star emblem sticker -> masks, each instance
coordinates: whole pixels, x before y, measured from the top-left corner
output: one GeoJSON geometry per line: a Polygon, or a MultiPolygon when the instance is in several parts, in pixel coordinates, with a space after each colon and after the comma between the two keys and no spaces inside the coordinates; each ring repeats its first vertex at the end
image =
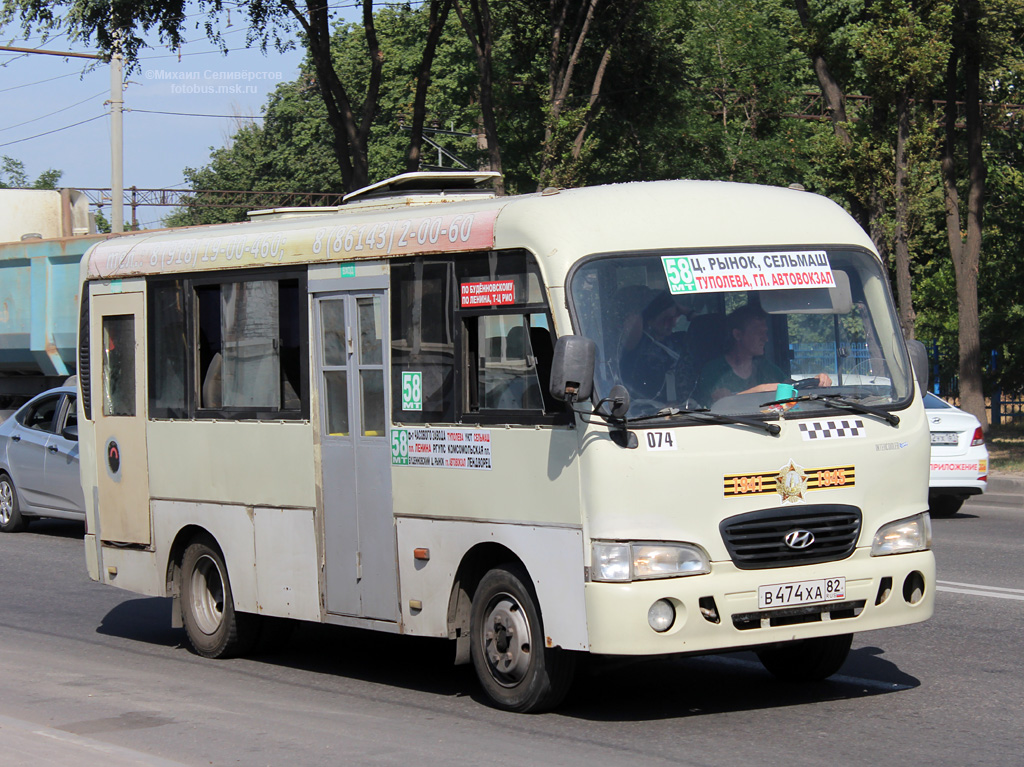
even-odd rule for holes
{"type": "Polygon", "coordinates": [[[776,487],[783,503],[796,503],[804,501],[804,495],[807,491],[807,478],[801,466],[790,460],[788,465],[781,467],[776,478],[776,487]]]}

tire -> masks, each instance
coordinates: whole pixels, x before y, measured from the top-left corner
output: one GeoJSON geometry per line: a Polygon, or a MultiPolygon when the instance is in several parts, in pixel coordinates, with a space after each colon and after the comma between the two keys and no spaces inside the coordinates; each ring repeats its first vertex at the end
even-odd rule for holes
{"type": "Polygon", "coordinates": [[[226,658],[246,654],[259,636],[259,616],[235,612],[229,579],[223,557],[214,540],[204,535],[194,539],[184,552],[180,574],[180,596],[183,620],[189,642],[198,655],[210,658],[226,658]]]}
{"type": "Polygon", "coordinates": [[[21,515],[18,502],[17,491],[11,478],[5,473],[0,473],[0,531],[7,533],[16,533],[25,530],[28,524],[28,519],[21,515]]]}
{"type": "Polygon", "coordinates": [[[804,682],[821,681],[836,673],[846,661],[852,642],[853,634],[843,635],[800,640],[758,650],[757,655],[762,664],[768,671],[781,680],[793,682],[804,682]]]}
{"type": "Polygon", "coordinates": [[[949,517],[953,516],[959,511],[963,504],[965,499],[963,497],[947,495],[933,496],[929,498],[929,508],[930,514],[934,517],[949,517]]]}
{"type": "Polygon", "coordinates": [[[473,597],[471,612],[471,657],[477,676],[486,695],[497,708],[524,713],[535,713],[553,708],[563,700],[571,684],[575,663],[575,654],[545,646],[543,627],[531,581],[525,571],[517,565],[509,564],[487,572],[481,580],[473,597]]]}

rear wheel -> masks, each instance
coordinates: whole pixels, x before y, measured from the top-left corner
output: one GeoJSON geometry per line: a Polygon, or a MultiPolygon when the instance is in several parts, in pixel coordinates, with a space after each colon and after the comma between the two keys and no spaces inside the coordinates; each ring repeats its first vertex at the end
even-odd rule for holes
{"type": "Polygon", "coordinates": [[[235,612],[229,579],[223,557],[213,539],[204,535],[193,540],[185,551],[181,566],[180,595],[184,624],[189,641],[198,655],[211,658],[225,658],[244,654],[250,649],[258,636],[259,616],[235,612]]]}
{"type": "Polygon", "coordinates": [[[853,634],[825,637],[800,640],[777,646],[763,648],[757,651],[758,658],[766,669],[775,676],[785,681],[799,682],[820,681],[836,673],[846,661],[852,642],[853,634]]]}
{"type": "Polygon", "coordinates": [[[959,511],[963,504],[965,499],[963,497],[947,495],[929,497],[929,508],[930,514],[934,517],[949,517],[954,515],[959,511]]]}
{"type": "Polygon", "coordinates": [[[0,531],[8,533],[22,532],[27,526],[27,519],[21,515],[19,508],[16,489],[10,477],[5,473],[0,473],[0,531]]]}
{"type": "Polygon", "coordinates": [[[571,684],[575,658],[572,653],[545,646],[543,629],[529,577],[520,566],[509,564],[489,571],[482,579],[473,597],[471,616],[471,654],[474,667],[485,693],[498,708],[520,712],[538,712],[552,708],[562,701],[571,684]]]}

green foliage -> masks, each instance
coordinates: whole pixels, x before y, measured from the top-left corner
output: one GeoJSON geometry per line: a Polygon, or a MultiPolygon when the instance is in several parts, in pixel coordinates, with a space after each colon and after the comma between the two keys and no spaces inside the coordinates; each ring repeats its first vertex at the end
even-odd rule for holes
{"type": "Polygon", "coordinates": [[[4,155],[0,160],[0,188],[56,189],[63,172],[55,169],[48,169],[40,174],[35,180],[30,183],[25,168],[24,163],[20,160],[4,155]]]}
{"type": "Polygon", "coordinates": [[[112,227],[110,222],[106,218],[101,211],[97,210],[94,214],[96,228],[98,233],[111,233],[112,227]]]}

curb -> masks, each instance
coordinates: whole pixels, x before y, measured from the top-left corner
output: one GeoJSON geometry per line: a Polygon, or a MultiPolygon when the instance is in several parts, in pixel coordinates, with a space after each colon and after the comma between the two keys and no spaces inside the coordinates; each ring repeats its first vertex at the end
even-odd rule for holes
{"type": "Polygon", "coordinates": [[[1008,475],[990,475],[989,476],[986,495],[990,494],[995,495],[1024,495],[1024,477],[1008,475]]]}

